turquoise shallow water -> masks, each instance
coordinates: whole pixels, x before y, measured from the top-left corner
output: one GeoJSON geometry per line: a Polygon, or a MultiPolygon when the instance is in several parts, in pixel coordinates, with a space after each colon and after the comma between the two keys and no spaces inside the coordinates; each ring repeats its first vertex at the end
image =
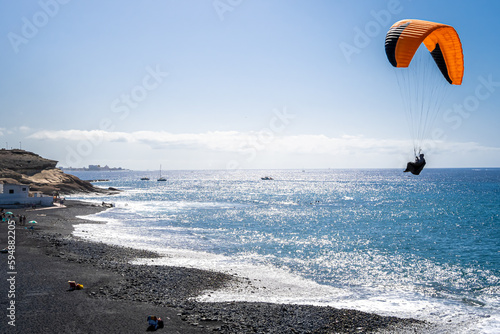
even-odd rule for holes
{"type": "Polygon", "coordinates": [[[82,225],[74,232],[79,236],[111,243],[162,251],[169,257],[165,264],[182,265],[231,272],[250,278],[259,286],[253,291],[227,291],[208,294],[199,300],[251,300],[315,304],[354,308],[372,312],[416,317],[443,324],[443,332],[500,332],[500,169],[427,169],[418,177],[404,174],[399,170],[305,170],[199,171],[165,171],[166,182],[156,182],[157,173],[128,171],[118,172],[73,172],[83,179],[110,179],[96,185],[126,189],[122,194],[107,198],[88,196],[78,198],[94,201],[114,202],[117,207],[92,218],[109,221],[106,225],[82,225]],[[141,176],[149,176],[152,181],[139,181],[141,176]],[[260,179],[268,175],[275,179],[266,181],[260,179]]]}

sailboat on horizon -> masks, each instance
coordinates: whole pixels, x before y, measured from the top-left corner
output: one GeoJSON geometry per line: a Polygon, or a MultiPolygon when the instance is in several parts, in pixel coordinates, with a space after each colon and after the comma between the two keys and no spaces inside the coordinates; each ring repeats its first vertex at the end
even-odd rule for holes
{"type": "Polygon", "coordinates": [[[167,181],[166,178],[162,177],[161,174],[161,164],[160,167],[160,177],[156,180],[159,181],[167,181]]]}

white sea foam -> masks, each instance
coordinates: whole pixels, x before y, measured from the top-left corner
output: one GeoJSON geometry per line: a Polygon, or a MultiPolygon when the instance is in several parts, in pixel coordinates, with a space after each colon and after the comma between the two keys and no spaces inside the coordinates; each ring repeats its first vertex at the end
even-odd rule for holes
{"type": "MultiPolygon", "coordinates": [[[[111,220],[105,225],[99,224],[83,224],[75,226],[75,236],[116,245],[126,246],[159,252],[163,257],[155,259],[135,259],[132,264],[180,266],[223,272],[239,278],[239,283],[222,290],[207,291],[195,299],[204,302],[215,302],[238,301],[301,304],[353,309],[385,315],[416,318],[446,325],[444,332],[474,332],[473,328],[482,328],[477,332],[488,333],[490,328],[500,325],[498,317],[489,316],[486,309],[482,317],[471,316],[466,305],[446,303],[439,299],[424,297],[416,292],[376,287],[350,286],[336,287],[332,285],[320,284],[293,273],[289,270],[271,265],[272,256],[263,257],[259,254],[251,253],[229,256],[207,252],[168,247],[172,245],[179,247],[191,243],[201,243],[195,231],[186,232],[186,228],[174,227],[156,227],[162,234],[151,233],[146,240],[144,235],[136,233],[132,227],[126,227],[121,221],[111,220]],[[182,240],[178,239],[176,232],[181,232],[182,240]]],[[[102,221],[102,217],[85,216],[96,221],[102,221]]]]}
{"type": "MultiPolygon", "coordinates": [[[[199,192],[183,184],[176,188],[174,184],[170,185],[175,194],[168,195],[163,188],[132,189],[114,198],[117,207],[90,217],[96,221],[107,221],[107,224],[83,224],[75,227],[75,235],[98,241],[160,252],[164,257],[157,259],[138,259],[133,262],[139,264],[182,266],[223,272],[237,276],[239,283],[223,290],[207,291],[196,299],[203,301],[254,301],[319,305],[354,309],[386,315],[418,318],[442,325],[435,333],[498,333],[500,328],[498,277],[486,270],[446,258],[438,261],[415,248],[407,252],[405,242],[416,236],[423,243],[413,242],[412,247],[424,246],[446,236],[440,231],[447,220],[439,220],[439,229],[432,224],[422,225],[421,218],[426,216],[400,196],[392,196],[403,188],[393,188],[382,194],[375,183],[356,183],[357,193],[347,181],[340,190],[336,185],[317,182],[313,184],[301,183],[299,188],[292,182],[281,182],[278,188],[261,192],[252,183],[245,189],[238,180],[237,188],[229,187],[220,195],[210,193],[208,186],[199,186],[199,192]],[[333,186],[335,191],[320,194],[333,186]],[[427,227],[433,234],[423,234],[427,227]],[[393,244],[383,241],[392,237],[393,244]],[[378,229],[372,228],[373,223],[378,224],[378,229]]],[[[444,215],[445,219],[457,220],[447,215],[446,207],[432,215],[444,215]]],[[[433,184],[429,183],[424,193],[434,191],[433,184]]]]}

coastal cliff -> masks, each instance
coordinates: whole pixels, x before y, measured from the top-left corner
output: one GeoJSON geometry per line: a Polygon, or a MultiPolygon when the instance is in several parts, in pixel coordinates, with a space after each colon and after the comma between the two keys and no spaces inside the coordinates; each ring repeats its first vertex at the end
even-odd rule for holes
{"type": "Polygon", "coordinates": [[[52,195],[55,193],[62,194],[87,193],[110,193],[110,191],[105,189],[94,187],[90,182],[84,181],[73,175],[65,173],[56,167],[58,161],[44,158],[32,152],[17,149],[9,150],[2,149],[0,152],[0,183],[20,184],[29,185],[31,191],[40,191],[45,194],[52,195]]]}

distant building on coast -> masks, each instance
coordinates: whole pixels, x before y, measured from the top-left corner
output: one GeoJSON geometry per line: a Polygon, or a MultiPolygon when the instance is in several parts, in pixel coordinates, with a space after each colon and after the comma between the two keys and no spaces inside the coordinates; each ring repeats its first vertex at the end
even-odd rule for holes
{"type": "Polygon", "coordinates": [[[108,165],[101,167],[103,166],[97,165],[89,165],[87,169],[87,167],[78,168],[68,167],[61,167],[59,168],[63,170],[74,171],[117,171],[128,170],[121,167],[109,167],[108,165]]]}
{"type": "Polygon", "coordinates": [[[53,206],[53,197],[44,195],[40,192],[29,192],[29,185],[10,184],[6,183],[4,184],[0,184],[0,207],[27,206],[53,206]]]}

